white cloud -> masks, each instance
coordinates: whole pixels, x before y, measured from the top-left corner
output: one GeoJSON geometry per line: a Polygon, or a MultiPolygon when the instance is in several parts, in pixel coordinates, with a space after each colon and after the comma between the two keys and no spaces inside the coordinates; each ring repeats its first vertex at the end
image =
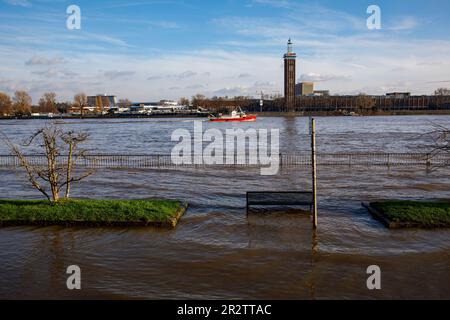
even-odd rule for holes
{"type": "Polygon", "coordinates": [[[61,64],[65,62],[63,58],[60,57],[48,58],[40,56],[33,56],[33,57],[26,61],[25,64],[29,66],[44,65],[48,66],[53,65],[61,64]]]}
{"type": "Polygon", "coordinates": [[[343,75],[324,74],[320,74],[312,72],[309,73],[300,75],[299,81],[314,82],[323,82],[335,80],[351,80],[351,77],[343,75]]]}
{"type": "Polygon", "coordinates": [[[127,43],[127,42],[116,37],[111,36],[107,35],[94,33],[87,32],[83,32],[78,35],[73,37],[83,40],[96,41],[104,42],[113,45],[121,47],[133,47],[127,43]]]}
{"type": "Polygon", "coordinates": [[[414,29],[418,27],[420,24],[419,20],[412,16],[405,16],[407,17],[402,17],[398,18],[393,22],[392,23],[388,23],[387,28],[388,30],[395,31],[409,31],[414,29]]]}
{"type": "Polygon", "coordinates": [[[5,0],[3,1],[11,5],[25,7],[31,7],[32,5],[30,1],[24,0],[5,0]]]}
{"type": "Polygon", "coordinates": [[[179,79],[184,79],[191,78],[197,75],[197,72],[190,71],[186,71],[184,72],[183,72],[179,74],[173,75],[175,77],[179,79]]]}
{"type": "Polygon", "coordinates": [[[36,71],[30,72],[34,75],[35,75],[47,78],[51,78],[55,77],[59,75],[59,72],[56,70],[52,69],[48,69],[46,70],[36,71]]]}
{"type": "Polygon", "coordinates": [[[102,73],[105,77],[111,80],[121,79],[124,78],[128,78],[136,74],[135,73],[134,71],[106,71],[102,73]]]}
{"type": "MultiPolygon", "coordinates": [[[[45,91],[56,90],[60,99],[71,99],[76,91],[84,91],[89,94],[105,92],[138,101],[158,100],[164,98],[175,99],[200,93],[210,96],[217,95],[249,95],[256,96],[258,91],[283,92],[283,71],[281,54],[250,52],[243,50],[216,50],[180,51],[174,54],[150,57],[116,53],[91,53],[64,57],[66,63],[50,65],[50,70],[36,70],[28,76],[29,67],[24,64],[26,52],[13,49],[9,50],[0,46],[0,59],[8,69],[7,78],[0,82],[0,91],[10,91],[20,89],[32,90],[33,98],[38,99],[45,91]],[[252,77],[238,77],[247,74],[252,77]],[[99,73],[105,77],[99,79],[99,73]],[[77,81],[68,81],[73,78],[77,81]]],[[[333,93],[357,93],[382,94],[391,90],[410,91],[417,94],[431,94],[440,84],[427,82],[448,80],[450,72],[450,41],[414,40],[400,41],[396,38],[375,37],[369,38],[355,36],[336,38],[332,46],[322,50],[320,46],[311,47],[318,53],[304,56],[300,50],[298,61],[298,74],[301,79],[315,80],[317,89],[329,89],[333,93]],[[434,64],[423,62],[437,62],[434,64]]],[[[62,53],[50,51],[41,53],[41,57],[58,57],[62,53]]],[[[284,48],[281,42],[279,52],[284,48]]]]}
{"type": "Polygon", "coordinates": [[[303,2],[284,0],[253,0],[253,3],[257,5],[263,5],[277,8],[286,9],[286,16],[291,20],[302,24],[304,28],[311,30],[321,30],[329,33],[333,33],[345,28],[346,29],[354,29],[361,30],[366,28],[366,18],[363,14],[359,16],[352,15],[340,10],[335,10],[325,6],[321,5],[316,2],[303,2]]]}
{"type": "Polygon", "coordinates": [[[150,76],[146,79],[150,81],[156,80],[159,80],[163,78],[163,76],[159,75],[152,75],[154,76],[150,76]]]}
{"type": "Polygon", "coordinates": [[[195,85],[190,85],[185,87],[185,89],[190,90],[204,90],[205,88],[205,86],[203,85],[197,84],[195,85]]]}

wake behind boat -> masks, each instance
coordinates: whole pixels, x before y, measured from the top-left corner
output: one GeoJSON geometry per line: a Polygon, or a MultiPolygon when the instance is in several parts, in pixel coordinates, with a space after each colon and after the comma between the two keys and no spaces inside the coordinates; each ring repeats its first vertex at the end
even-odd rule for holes
{"type": "Polygon", "coordinates": [[[231,115],[225,115],[219,114],[218,116],[210,115],[208,119],[212,122],[254,122],[258,119],[256,115],[247,115],[240,107],[239,109],[232,112],[231,115]]]}

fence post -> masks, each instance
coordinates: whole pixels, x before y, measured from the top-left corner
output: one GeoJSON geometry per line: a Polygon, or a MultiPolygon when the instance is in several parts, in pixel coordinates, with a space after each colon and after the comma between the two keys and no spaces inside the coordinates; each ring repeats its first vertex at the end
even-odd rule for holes
{"type": "Polygon", "coordinates": [[[316,124],[315,119],[311,119],[311,139],[312,171],[312,176],[313,198],[313,229],[317,229],[318,225],[318,221],[317,198],[317,166],[316,143],[316,124]]]}
{"type": "Polygon", "coordinates": [[[427,167],[430,167],[431,165],[431,155],[428,153],[427,152],[426,159],[426,163],[427,167]]]}

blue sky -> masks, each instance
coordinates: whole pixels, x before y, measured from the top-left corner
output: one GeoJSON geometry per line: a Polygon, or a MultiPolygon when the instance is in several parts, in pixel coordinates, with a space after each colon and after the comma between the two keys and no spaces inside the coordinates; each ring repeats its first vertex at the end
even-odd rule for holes
{"type": "Polygon", "coordinates": [[[45,0],[0,0],[0,90],[10,94],[19,89],[29,90],[35,101],[46,91],[55,91],[61,100],[71,99],[76,92],[83,91],[89,94],[107,93],[129,98],[135,101],[177,98],[202,93],[208,96],[221,95],[253,95],[262,90],[268,93],[282,92],[282,57],[287,39],[292,38],[299,57],[297,71],[299,80],[315,81],[317,89],[327,89],[336,94],[353,94],[357,93],[382,94],[388,91],[411,91],[416,94],[431,94],[437,87],[450,86],[450,20],[447,15],[450,10],[450,2],[446,0],[411,1],[403,0],[375,0],[371,1],[343,0],[300,1],[290,0],[179,0],[81,1],[45,0]],[[380,5],[382,16],[382,30],[367,30],[367,7],[372,4],[380,5]],[[81,8],[81,30],[67,30],[66,25],[66,8],[73,3],[81,8]]]}

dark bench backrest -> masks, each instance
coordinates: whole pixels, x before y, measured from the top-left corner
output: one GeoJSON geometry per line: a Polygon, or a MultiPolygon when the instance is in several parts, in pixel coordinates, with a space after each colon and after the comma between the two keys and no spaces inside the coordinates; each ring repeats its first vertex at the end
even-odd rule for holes
{"type": "Polygon", "coordinates": [[[313,202],[313,192],[247,192],[247,205],[268,205],[266,206],[275,205],[311,205],[313,202]]]}

